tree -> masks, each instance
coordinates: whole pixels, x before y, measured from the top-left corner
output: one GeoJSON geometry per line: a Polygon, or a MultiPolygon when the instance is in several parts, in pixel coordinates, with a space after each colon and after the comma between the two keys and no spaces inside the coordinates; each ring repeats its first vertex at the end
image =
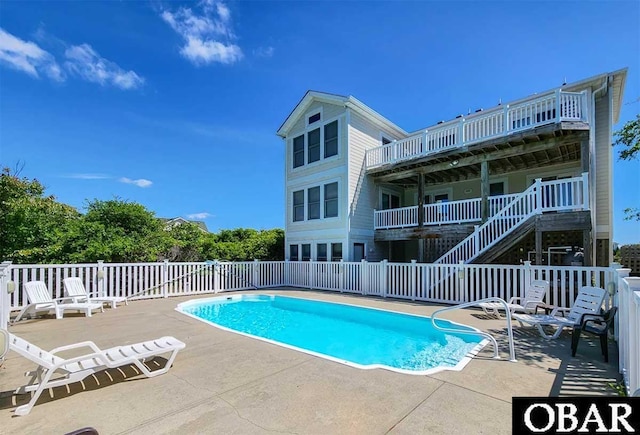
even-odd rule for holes
{"type": "Polygon", "coordinates": [[[626,149],[621,150],[618,157],[623,160],[631,160],[637,158],[640,151],[640,114],[637,114],[635,120],[631,120],[624,124],[621,130],[614,133],[614,146],[624,146],[626,149]]]}
{"type": "Polygon", "coordinates": [[[202,253],[204,240],[206,236],[205,232],[194,223],[188,222],[173,226],[169,231],[169,234],[172,239],[172,246],[164,257],[171,261],[203,261],[204,257],[202,253]]]}
{"type": "Polygon", "coordinates": [[[148,210],[143,205],[118,199],[108,200],[99,200],[95,199],[86,205],[87,213],[71,226],[65,236],[61,250],[66,255],[63,261],[80,262],[94,262],[101,259],[107,262],[124,262],[157,261],[169,250],[172,245],[173,241],[168,232],[164,231],[162,223],[148,210]]]}
{"type": "MultiPolygon", "coordinates": [[[[640,154],[640,114],[638,114],[634,120],[631,120],[624,124],[621,130],[614,133],[614,146],[624,146],[625,148],[620,151],[619,158],[623,160],[628,160],[637,159],[640,154]]],[[[627,208],[625,211],[625,220],[636,220],[640,221],[640,209],[636,208],[627,208]]]]}
{"type": "Polygon", "coordinates": [[[27,263],[45,261],[55,261],[59,255],[57,251],[57,242],[65,232],[69,223],[79,218],[79,214],[73,207],[57,202],[54,196],[45,196],[45,187],[37,180],[18,176],[20,172],[4,167],[0,175],[0,260],[11,260],[18,263],[27,263]]]}

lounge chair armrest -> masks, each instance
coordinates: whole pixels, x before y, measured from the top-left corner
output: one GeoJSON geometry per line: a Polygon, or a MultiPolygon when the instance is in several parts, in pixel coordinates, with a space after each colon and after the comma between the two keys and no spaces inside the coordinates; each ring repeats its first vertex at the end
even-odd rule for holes
{"type": "Polygon", "coordinates": [[[558,312],[562,312],[563,315],[567,315],[565,314],[571,310],[571,309],[567,307],[555,307],[550,314],[552,316],[557,316],[558,312]]]}
{"type": "Polygon", "coordinates": [[[590,321],[594,321],[600,323],[605,323],[606,321],[605,316],[602,314],[588,314],[586,313],[581,316],[579,324],[580,324],[580,328],[583,329],[586,323],[590,321]]]}
{"type": "Polygon", "coordinates": [[[513,304],[514,304],[518,301],[522,299],[522,297],[512,297],[509,301],[508,303],[513,304]]]}
{"type": "Polygon", "coordinates": [[[54,302],[59,303],[66,301],[70,301],[75,302],[75,299],[79,297],[60,297],[62,298],[57,298],[53,299],[54,302]]]}
{"type": "Polygon", "coordinates": [[[94,342],[90,341],[81,342],[69,345],[63,346],[58,347],[51,350],[50,353],[53,354],[64,351],[84,347],[89,347],[93,351],[97,353],[101,352],[101,351],[94,342]]]}

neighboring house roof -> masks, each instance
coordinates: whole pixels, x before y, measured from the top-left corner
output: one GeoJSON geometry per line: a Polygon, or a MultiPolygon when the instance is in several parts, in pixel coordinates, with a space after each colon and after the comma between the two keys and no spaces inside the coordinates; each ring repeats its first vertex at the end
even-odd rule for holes
{"type": "Polygon", "coordinates": [[[314,101],[318,101],[343,106],[350,109],[385,128],[395,131],[397,135],[406,136],[407,132],[386,118],[352,96],[345,96],[334,94],[309,90],[304,96],[285,120],[276,133],[278,136],[285,137],[296,122],[306,111],[314,101]]]}
{"type": "Polygon", "coordinates": [[[209,232],[205,222],[201,221],[192,220],[188,220],[181,217],[177,217],[173,218],[158,218],[167,226],[172,226],[179,225],[185,223],[190,223],[194,224],[202,230],[206,232],[209,232]]]}

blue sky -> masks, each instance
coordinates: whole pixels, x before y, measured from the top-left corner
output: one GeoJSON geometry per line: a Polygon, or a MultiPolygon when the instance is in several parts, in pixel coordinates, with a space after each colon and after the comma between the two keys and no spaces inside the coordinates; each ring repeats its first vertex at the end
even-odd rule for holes
{"type": "MultiPolygon", "coordinates": [[[[354,96],[410,132],[464,112],[521,97],[569,82],[628,66],[629,71],[620,126],[640,111],[639,51],[640,2],[224,2],[55,2],[0,2],[0,164],[10,166],[25,161],[22,175],[39,179],[62,201],[82,209],[85,199],[118,197],[142,203],[161,217],[181,216],[204,219],[211,230],[241,227],[266,228],[284,227],[284,192],[283,143],[274,132],[308,89],[354,96]]],[[[622,220],[625,207],[640,206],[640,162],[615,162],[615,242],[624,243],[640,242],[640,224],[622,220]]]]}

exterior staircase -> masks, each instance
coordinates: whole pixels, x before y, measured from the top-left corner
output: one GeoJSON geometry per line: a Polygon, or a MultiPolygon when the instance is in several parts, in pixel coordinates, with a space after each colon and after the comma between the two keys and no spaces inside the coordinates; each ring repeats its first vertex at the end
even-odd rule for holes
{"type": "Polygon", "coordinates": [[[510,235],[519,238],[523,237],[533,224],[533,217],[546,212],[561,211],[589,210],[588,174],[584,173],[579,177],[542,182],[539,178],[526,190],[517,196],[460,243],[438,259],[433,262],[439,264],[471,263],[482,254],[487,252],[510,235]]]}

